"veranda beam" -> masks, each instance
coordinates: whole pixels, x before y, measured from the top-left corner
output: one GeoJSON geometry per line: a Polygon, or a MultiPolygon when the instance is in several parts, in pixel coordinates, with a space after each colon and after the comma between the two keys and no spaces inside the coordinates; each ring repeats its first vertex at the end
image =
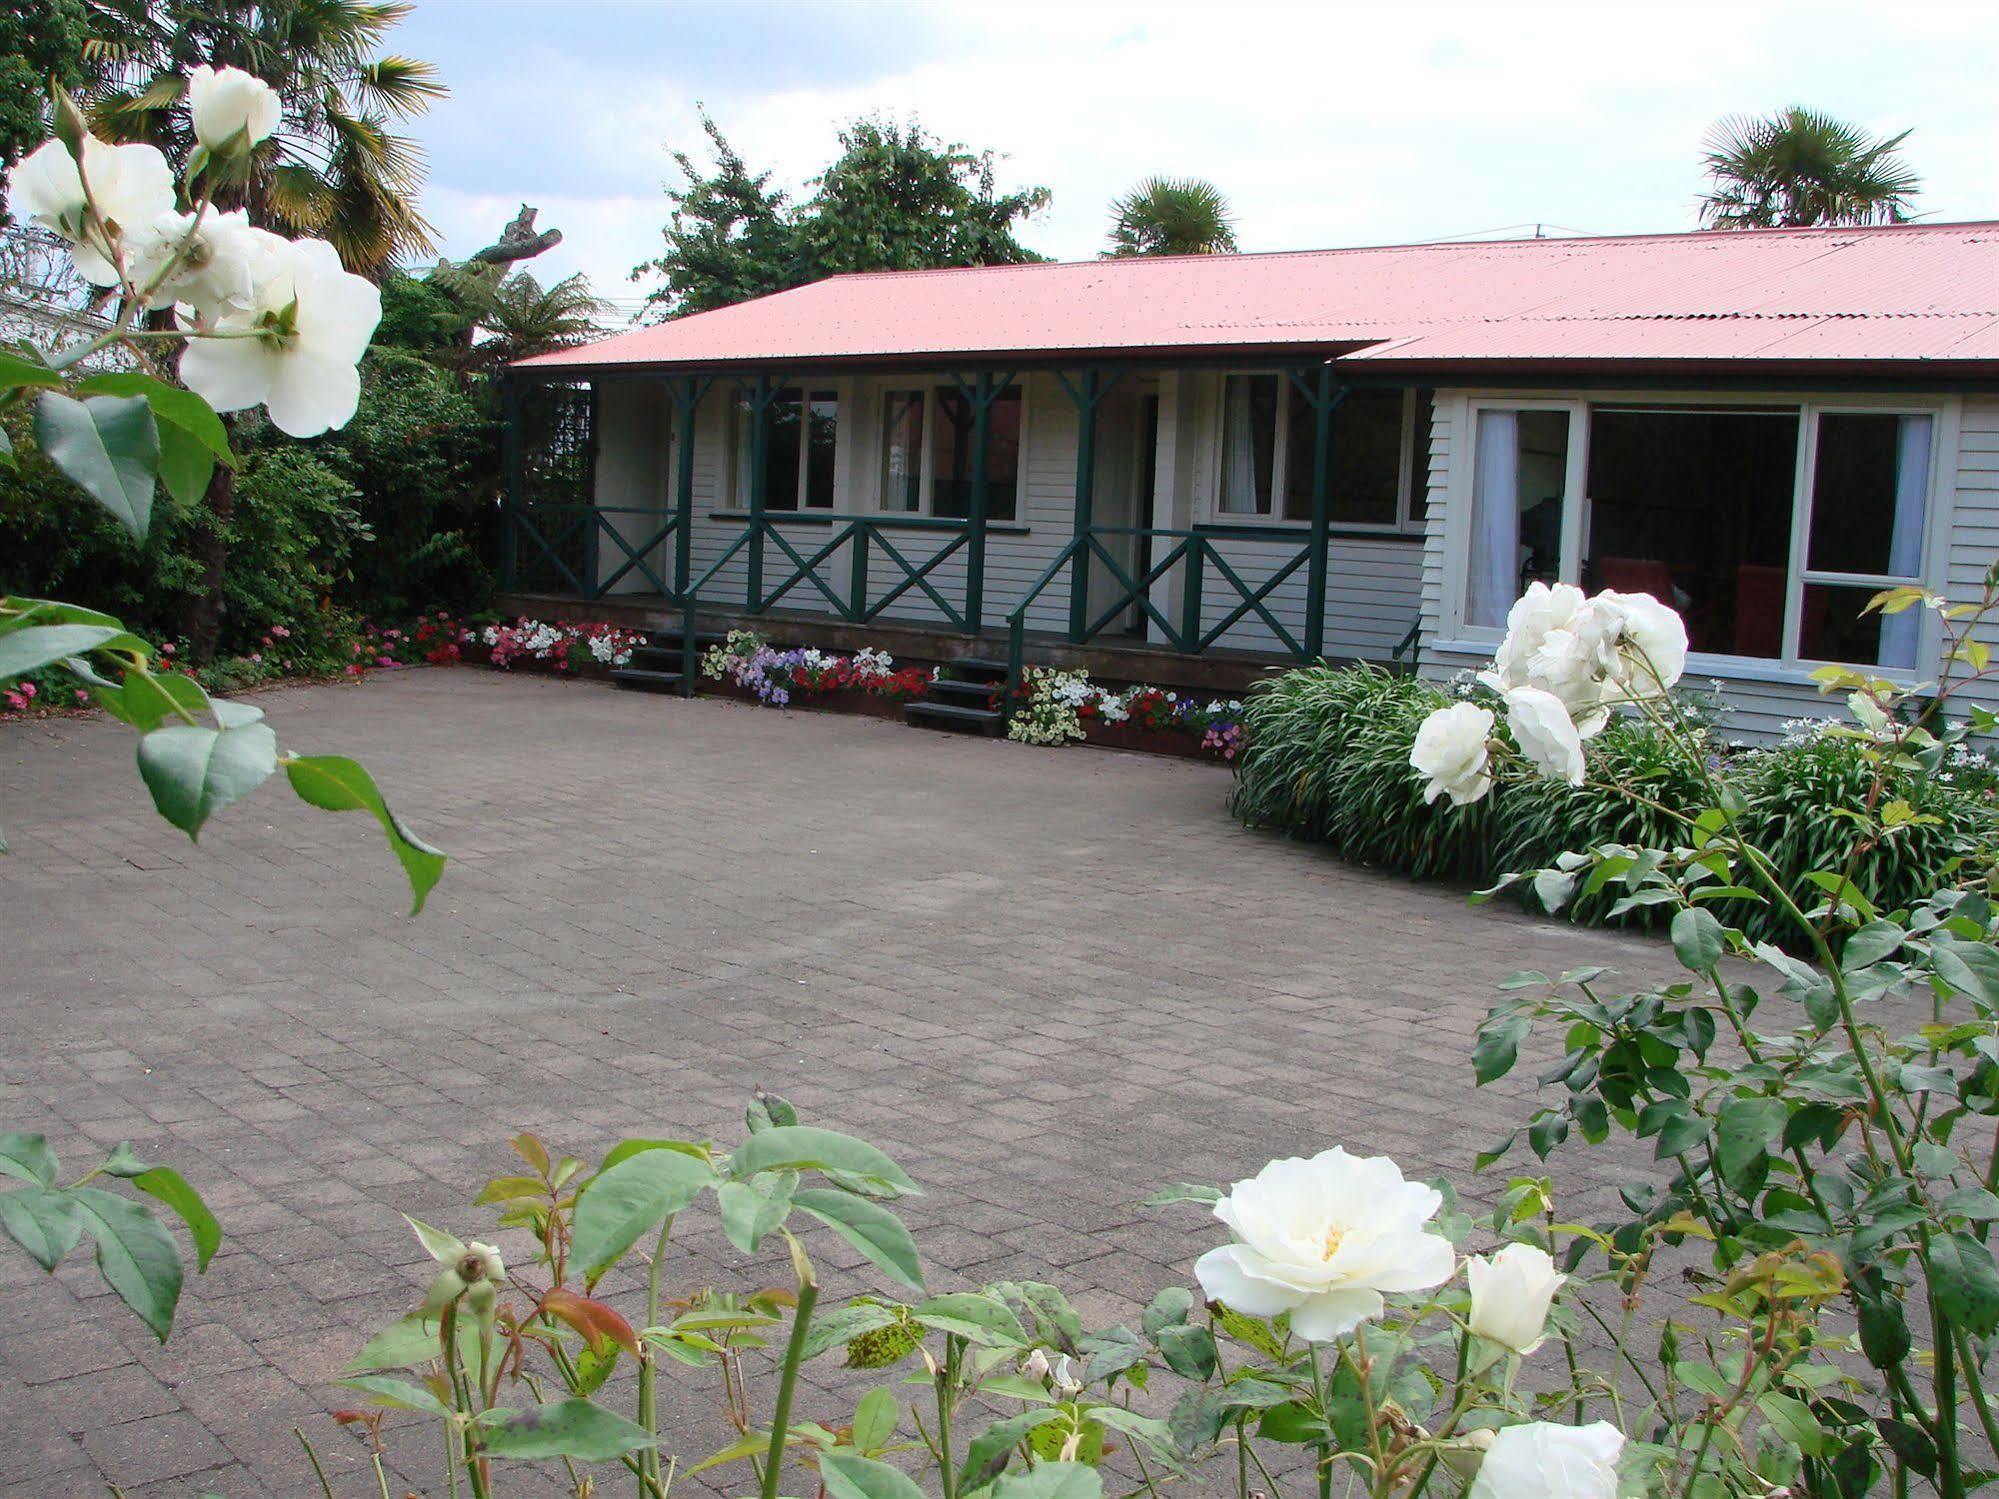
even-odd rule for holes
{"type": "Polygon", "coordinates": [[[499,580],[501,591],[513,591],[518,582],[517,531],[524,502],[525,435],[524,422],[527,382],[516,374],[503,377],[503,465],[507,507],[500,533],[499,556],[499,580]]]}
{"type": "MultiPolygon", "coordinates": [[[[1105,370],[1091,366],[1080,373],[1080,386],[1059,370],[1054,373],[1078,410],[1079,426],[1072,535],[1088,537],[1093,525],[1094,485],[1098,412],[1101,404],[1122,376],[1122,370],[1105,370]]],[[[1091,548],[1078,547],[1071,562],[1069,640],[1076,645],[1084,642],[1088,635],[1088,592],[1091,548]]]]}
{"type": "Polygon", "coordinates": [[[1013,373],[980,370],[969,384],[961,374],[953,372],[954,383],[972,408],[974,426],[972,489],[968,506],[965,632],[975,635],[982,630],[984,573],[989,505],[989,467],[990,415],[993,404],[1012,386],[1013,373]]]}
{"type": "Polygon", "coordinates": [[[760,372],[750,379],[738,379],[737,384],[748,404],[750,425],[750,463],[749,528],[751,532],[747,563],[747,607],[752,612],[761,612],[768,466],[767,414],[784,386],[783,378],[760,372]]]}
{"type": "Polygon", "coordinates": [[[1310,523],[1311,545],[1308,567],[1304,652],[1307,660],[1317,660],[1324,655],[1325,597],[1329,566],[1329,542],[1334,412],[1345,397],[1348,387],[1338,382],[1329,361],[1311,370],[1288,370],[1290,381],[1314,411],[1314,435],[1310,523]]]}
{"type": "Polygon", "coordinates": [[[678,421],[675,506],[676,512],[673,581],[676,597],[684,597],[690,581],[696,414],[700,402],[713,382],[713,377],[689,375],[678,378],[668,377],[665,382],[668,395],[674,406],[678,421]]]}

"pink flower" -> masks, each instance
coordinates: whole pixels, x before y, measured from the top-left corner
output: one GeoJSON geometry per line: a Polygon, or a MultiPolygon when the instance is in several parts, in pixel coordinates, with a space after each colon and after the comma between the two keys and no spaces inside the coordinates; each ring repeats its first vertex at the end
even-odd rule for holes
{"type": "Polygon", "coordinates": [[[387,655],[383,655],[377,658],[377,664],[383,667],[389,667],[394,665],[395,663],[392,657],[387,655]]]}
{"type": "Polygon", "coordinates": [[[273,625],[271,633],[275,636],[282,639],[289,638],[291,633],[287,627],[280,625],[273,625]]]}
{"type": "Polygon", "coordinates": [[[252,664],[261,664],[263,659],[261,653],[252,653],[249,658],[252,664]]]}
{"type": "Polygon", "coordinates": [[[27,698],[31,700],[37,696],[37,688],[33,682],[22,682],[19,687],[19,691],[27,698]]]}
{"type": "Polygon", "coordinates": [[[76,699],[79,704],[84,704],[90,702],[90,695],[87,689],[78,688],[76,692],[76,699]]]}

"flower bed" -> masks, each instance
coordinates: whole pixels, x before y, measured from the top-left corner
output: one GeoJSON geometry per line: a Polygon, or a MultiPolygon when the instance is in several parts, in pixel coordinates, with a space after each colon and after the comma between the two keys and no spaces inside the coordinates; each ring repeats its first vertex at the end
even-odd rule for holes
{"type": "MultiPolygon", "coordinates": [[[[330,609],[292,624],[272,624],[248,651],[217,658],[200,667],[187,665],[187,642],[162,641],[153,669],[156,675],[171,673],[194,679],[211,692],[234,693],[284,682],[360,677],[372,671],[426,664],[455,664],[478,637],[465,621],[446,610],[433,610],[397,624],[386,624],[330,609]]],[[[17,679],[0,679],[0,718],[92,709],[96,706],[89,686],[61,667],[49,667],[17,679]]]]}
{"type": "Polygon", "coordinates": [[[1017,742],[1052,745],[1081,741],[1102,746],[1234,761],[1244,742],[1241,701],[1212,699],[1204,703],[1190,695],[1142,684],[1118,690],[1093,683],[1084,672],[1031,667],[1024,674],[1007,734],[1017,742]]]}
{"type": "Polygon", "coordinates": [[[491,624],[479,635],[491,665],[506,670],[518,663],[538,665],[562,674],[592,670],[603,671],[628,664],[635,649],[645,643],[644,635],[606,622],[582,623],[547,622],[524,617],[509,624],[491,624]]]}
{"type": "Polygon", "coordinates": [[[902,703],[924,696],[936,674],[935,668],[896,667],[888,652],[865,648],[850,657],[811,648],[778,650],[753,631],[733,630],[723,644],[711,647],[703,657],[700,674],[727,694],[781,708],[802,700],[829,706],[836,702],[853,710],[885,716],[898,716],[902,703]]]}

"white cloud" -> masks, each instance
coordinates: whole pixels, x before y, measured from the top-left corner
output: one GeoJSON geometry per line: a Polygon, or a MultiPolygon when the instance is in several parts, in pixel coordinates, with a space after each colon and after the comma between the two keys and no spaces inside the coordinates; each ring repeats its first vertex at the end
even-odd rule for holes
{"type": "MultiPolygon", "coordinates": [[[[538,57],[488,92],[485,80],[452,79],[461,94],[509,101],[486,125],[503,149],[509,131],[559,132],[535,154],[567,152],[585,189],[528,195],[568,239],[547,270],[585,269],[604,292],[633,296],[624,272],[655,249],[671,164],[661,141],[702,152],[693,100],[703,98],[746,159],[795,189],[831,157],[838,125],[873,109],[918,118],[940,135],[1005,152],[1003,182],[1051,186],[1055,204],[1023,237],[1038,249],[1072,259],[1101,247],[1108,199],[1150,172],[1209,176],[1233,199],[1245,249],[1276,249],[1445,237],[1538,221],[1603,233],[1690,228],[1704,131],[1720,115],[1805,102],[1879,130],[1917,127],[1907,152],[1928,182],[1919,206],[1938,219],[1999,215],[1999,112],[1986,68],[1999,46],[1999,6],[1943,0],[1928,5],[1737,3],[1654,7],[1558,4],[1421,6],[1070,4],[963,5],[926,13],[947,35],[928,61],[897,65],[895,17],[881,16],[880,72],[851,83],[760,92],[672,82],[652,59],[538,57]]],[[[425,205],[457,254],[489,241],[517,202],[456,189],[443,155],[425,205]]],[[[781,12],[734,11],[746,49],[766,44],[781,12]]]]}

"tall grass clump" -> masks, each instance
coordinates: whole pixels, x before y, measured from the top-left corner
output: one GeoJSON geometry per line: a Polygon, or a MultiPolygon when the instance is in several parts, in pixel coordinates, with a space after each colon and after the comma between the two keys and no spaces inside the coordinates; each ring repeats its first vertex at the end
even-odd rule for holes
{"type": "MultiPolygon", "coordinates": [[[[1244,707],[1248,747],[1237,765],[1230,810],[1246,824],[1325,844],[1352,861],[1421,878],[1485,885],[1510,872],[1546,867],[1562,852],[1612,844],[1659,848],[1683,841],[1667,809],[1692,813],[1706,804],[1698,772],[1658,728],[1638,719],[1617,719],[1592,740],[1591,783],[1576,788],[1554,780],[1508,782],[1468,808],[1422,801],[1423,781],[1409,766],[1410,749],[1423,718],[1453,699],[1435,684],[1365,665],[1336,668],[1322,664],[1285,673],[1254,691],[1244,707]]],[[[1770,748],[1722,751],[1698,706],[1688,706],[1684,732],[1708,744],[1710,761],[1744,799],[1744,831],[1772,856],[1802,906],[1816,906],[1824,893],[1806,877],[1814,871],[1843,871],[1852,859],[1861,824],[1838,810],[1863,805],[1874,772],[1863,740],[1803,724],[1770,748]]],[[[1909,804],[1919,821],[1860,860],[1857,887],[1885,911],[1907,906],[1952,883],[1964,855],[1999,841],[1999,775],[1978,756],[1960,757],[1933,774],[1893,771],[1886,791],[1909,804]]],[[[1611,916],[1624,891],[1616,885],[1572,899],[1565,914],[1583,924],[1646,924],[1661,913],[1644,906],[1611,916]]],[[[1763,903],[1722,902],[1715,915],[1757,938],[1790,942],[1795,934],[1763,903]]]]}

